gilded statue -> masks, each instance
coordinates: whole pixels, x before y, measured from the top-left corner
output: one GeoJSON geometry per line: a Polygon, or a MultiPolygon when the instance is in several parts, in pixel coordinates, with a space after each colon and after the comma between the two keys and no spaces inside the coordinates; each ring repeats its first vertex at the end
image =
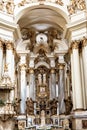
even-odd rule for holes
{"type": "Polygon", "coordinates": [[[53,115],[57,114],[57,102],[59,102],[55,99],[54,99],[50,102],[51,110],[51,114],[53,115]]]}
{"type": "Polygon", "coordinates": [[[73,106],[72,102],[71,97],[67,97],[69,98],[64,100],[65,102],[66,114],[66,115],[70,114],[71,111],[73,106]]]}
{"type": "Polygon", "coordinates": [[[28,98],[27,98],[26,105],[26,113],[29,115],[34,115],[34,102],[31,97],[30,99],[28,98]]]}
{"type": "Polygon", "coordinates": [[[20,114],[20,103],[21,99],[15,98],[14,103],[13,101],[14,110],[18,116],[19,112],[20,114]]]}

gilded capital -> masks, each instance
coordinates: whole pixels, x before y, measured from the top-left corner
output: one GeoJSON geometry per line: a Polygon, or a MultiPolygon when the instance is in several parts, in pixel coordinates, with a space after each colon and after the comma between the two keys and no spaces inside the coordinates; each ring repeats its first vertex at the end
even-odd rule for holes
{"type": "Polygon", "coordinates": [[[6,43],[6,48],[9,50],[13,50],[13,46],[11,42],[7,42],[9,43],[6,43]]]}
{"type": "Polygon", "coordinates": [[[59,70],[63,70],[65,66],[65,64],[64,63],[60,63],[59,62],[58,67],[59,70]]]}
{"type": "Polygon", "coordinates": [[[72,49],[78,49],[79,47],[79,41],[76,41],[72,42],[72,49]]]}
{"type": "Polygon", "coordinates": [[[19,65],[19,66],[21,70],[25,70],[27,66],[26,64],[23,64],[19,65]]]}
{"type": "Polygon", "coordinates": [[[52,68],[51,70],[51,74],[55,73],[55,69],[52,68]]]}
{"type": "Polygon", "coordinates": [[[33,74],[34,73],[34,69],[32,68],[30,68],[29,71],[30,74],[33,74]]]}
{"type": "Polygon", "coordinates": [[[85,36],[82,41],[82,45],[83,47],[87,46],[87,38],[85,36]]]}

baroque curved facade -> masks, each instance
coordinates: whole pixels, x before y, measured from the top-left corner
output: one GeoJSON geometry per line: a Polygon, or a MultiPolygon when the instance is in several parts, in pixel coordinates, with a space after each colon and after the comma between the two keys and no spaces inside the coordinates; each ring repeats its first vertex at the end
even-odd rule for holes
{"type": "Polygon", "coordinates": [[[87,129],[87,1],[85,0],[23,0],[19,1],[15,0],[1,0],[0,3],[0,130],[27,130],[31,129],[33,130],[37,129],[76,130],[83,130],[87,129]]]}

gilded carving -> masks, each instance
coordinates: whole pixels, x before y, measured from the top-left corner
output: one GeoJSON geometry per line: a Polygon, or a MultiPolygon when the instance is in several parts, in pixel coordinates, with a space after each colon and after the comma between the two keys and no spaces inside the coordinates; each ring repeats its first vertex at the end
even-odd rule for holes
{"type": "Polygon", "coordinates": [[[72,49],[78,49],[79,47],[79,41],[76,41],[72,42],[72,49]]]}
{"type": "MultiPolygon", "coordinates": [[[[28,4],[36,2],[35,0],[23,0],[18,4],[19,8],[21,6],[25,6],[23,5],[28,4]]],[[[53,1],[51,0],[38,0],[36,1],[41,3],[39,4],[45,4],[42,2],[46,2],[44,1],[48,2],[52,2],[53,4],[53,1]]],[[[55,4],[59,4],[59,5],[63,6],[63,4],[62,0],[55,0],[54,2],[55,4]]]]}
{"type": "Polygon", "coordinates": [[[56,115],[57,113],[57,105],[58,101],[56,99],[52,99],[54,100],[50,101],[50,105],[51,113],[52,115],[56,115]]]}
{"type": "Polygon", "coordinates": [[[6,48],[9,50],[13,50],[13,46],[11,42],[7,42],[6,44],[6,48]]]}
{"type": "Polygon", "coordinates": [[[32,74],[34,73],[34,69],[32,68],[30,68],[29,73],[32,74]]]}
{"type": "Polygon", "coordinates": [[[25,70],[27,66],[26,64],[20,64],[19,66],[21,70],[25,70]]]}
{"type": "Polygon", "coordinates": [[[79,10],[83,10],[86,9],[86,5],[85,0],[77,0],[77,7],[79,10]]]}
{"type": "Polygon", "coordinates": [[[7,13],[9,14],[13,14],[14,10],[14,4],[13,0],[9,0],[6,4],[7,13]]]}
{"type": "Polygon", "coordinates": [[[22,0],[18,5],[18,7],[23,6],[26,4],[26,0],[22,0]]]}
{"type": "Polygon", "coordinates": [[[75,9],[72,5],[68,5],[70,6],[67,6],[68,11],[70,15],[74,14],[75,13],[75,9]]]}
{"type": "Polygon", "coordinates": [[[71,97],[67,97],[69,98],[64,100],[65,102],[66,111],[66,115],[69,115],[71,111],[73,106],[72,102],[71,97]]]}
{"type": "Polygon", "coordinates": [[[68,11],[70,15],[74,14],[77,10],[82,10],[86,9],[86,5],[85,0],[72,0],[70,5],[68,6],[67,7],[68,11]]]}
{"type": "Polygon", "coordinates": [[[54,2],[60,5],[63,6],[63,4],[62,0],[57,0],[54,2]]]}
{"type": "Polygon", "coordinates": [[[63,70],[65,66],[65,64],[64,63],[60,63],[59,65],[58,63],[58,69],[62,69],[63,70]]]}
{"type": "Polygon", "coordinates": [[[55,69],[51,69],[51,73],[55,73],[55,69]]]}
{"type": "Polygon", "coordinates": [[[87,46],[87,38],[85,36],[82,41],[82,45],[83,47],[87,46]]]}
{"type": "Polygon", "coordinates": [[[14,109],[14,110],[18,116],[19,112],[20,114],[20,103],[21,99],[15,98],[15,99],[12,105],[13,105],[14,109]]]}
{"type": "Polygon", "coordinates": [[[25,121],[20,121],[22,120],[18,121],[18,129],[20,130],[24,130],[25,128],[25,121]]]}
{"type": "Polygon", "coordinates": [[[34,101],[30,98],[31,99],[27,98],[26,105],[26,113],[29,115],[34,115],[34,101]]]}

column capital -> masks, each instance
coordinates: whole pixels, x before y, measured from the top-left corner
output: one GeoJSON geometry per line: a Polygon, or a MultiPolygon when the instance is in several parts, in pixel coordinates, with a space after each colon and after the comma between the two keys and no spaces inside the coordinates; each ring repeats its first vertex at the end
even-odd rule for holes
{"type": "Polygon", "coordinates": [[[65,66],[65,63],[59,63],[58,65],[58,69],[61,70],[63,70],[65,66]]]}
{"type": "Polygon", "coordinates": [[[55,68],[51,68],[50,72],[52,73],[50,74],[54,74],[55,72],[55,68]]]}
{"type": "Polygon", "coordinates": [[[71,44],[71,48],[74,49],[78,49],[79,47],[79,41],[73,41],[71,44]]]}
{"type": "Polygon", "coordinates": [[[20,64],[19,66],[21,70],[25,70],[27,66],[25,63],[24,64],[20,64]]]}
{"type": "Polygon", "coordinates": [[[82,42],[82,47],[83,47],[87,46],[87,38],[85,37],[83,37],[82,42]]]}
{"type": "Polygon", "coordinates": [[[7,42],[6,44],[6,48],[9,50],[13,50],[13,47],[12,42],[7,42]]]}
{"type": "Polygon", "coordinates": [[[30,74],[33,74],[34,72],[34,68],[30,68],[29,71],[30,74]]]}

